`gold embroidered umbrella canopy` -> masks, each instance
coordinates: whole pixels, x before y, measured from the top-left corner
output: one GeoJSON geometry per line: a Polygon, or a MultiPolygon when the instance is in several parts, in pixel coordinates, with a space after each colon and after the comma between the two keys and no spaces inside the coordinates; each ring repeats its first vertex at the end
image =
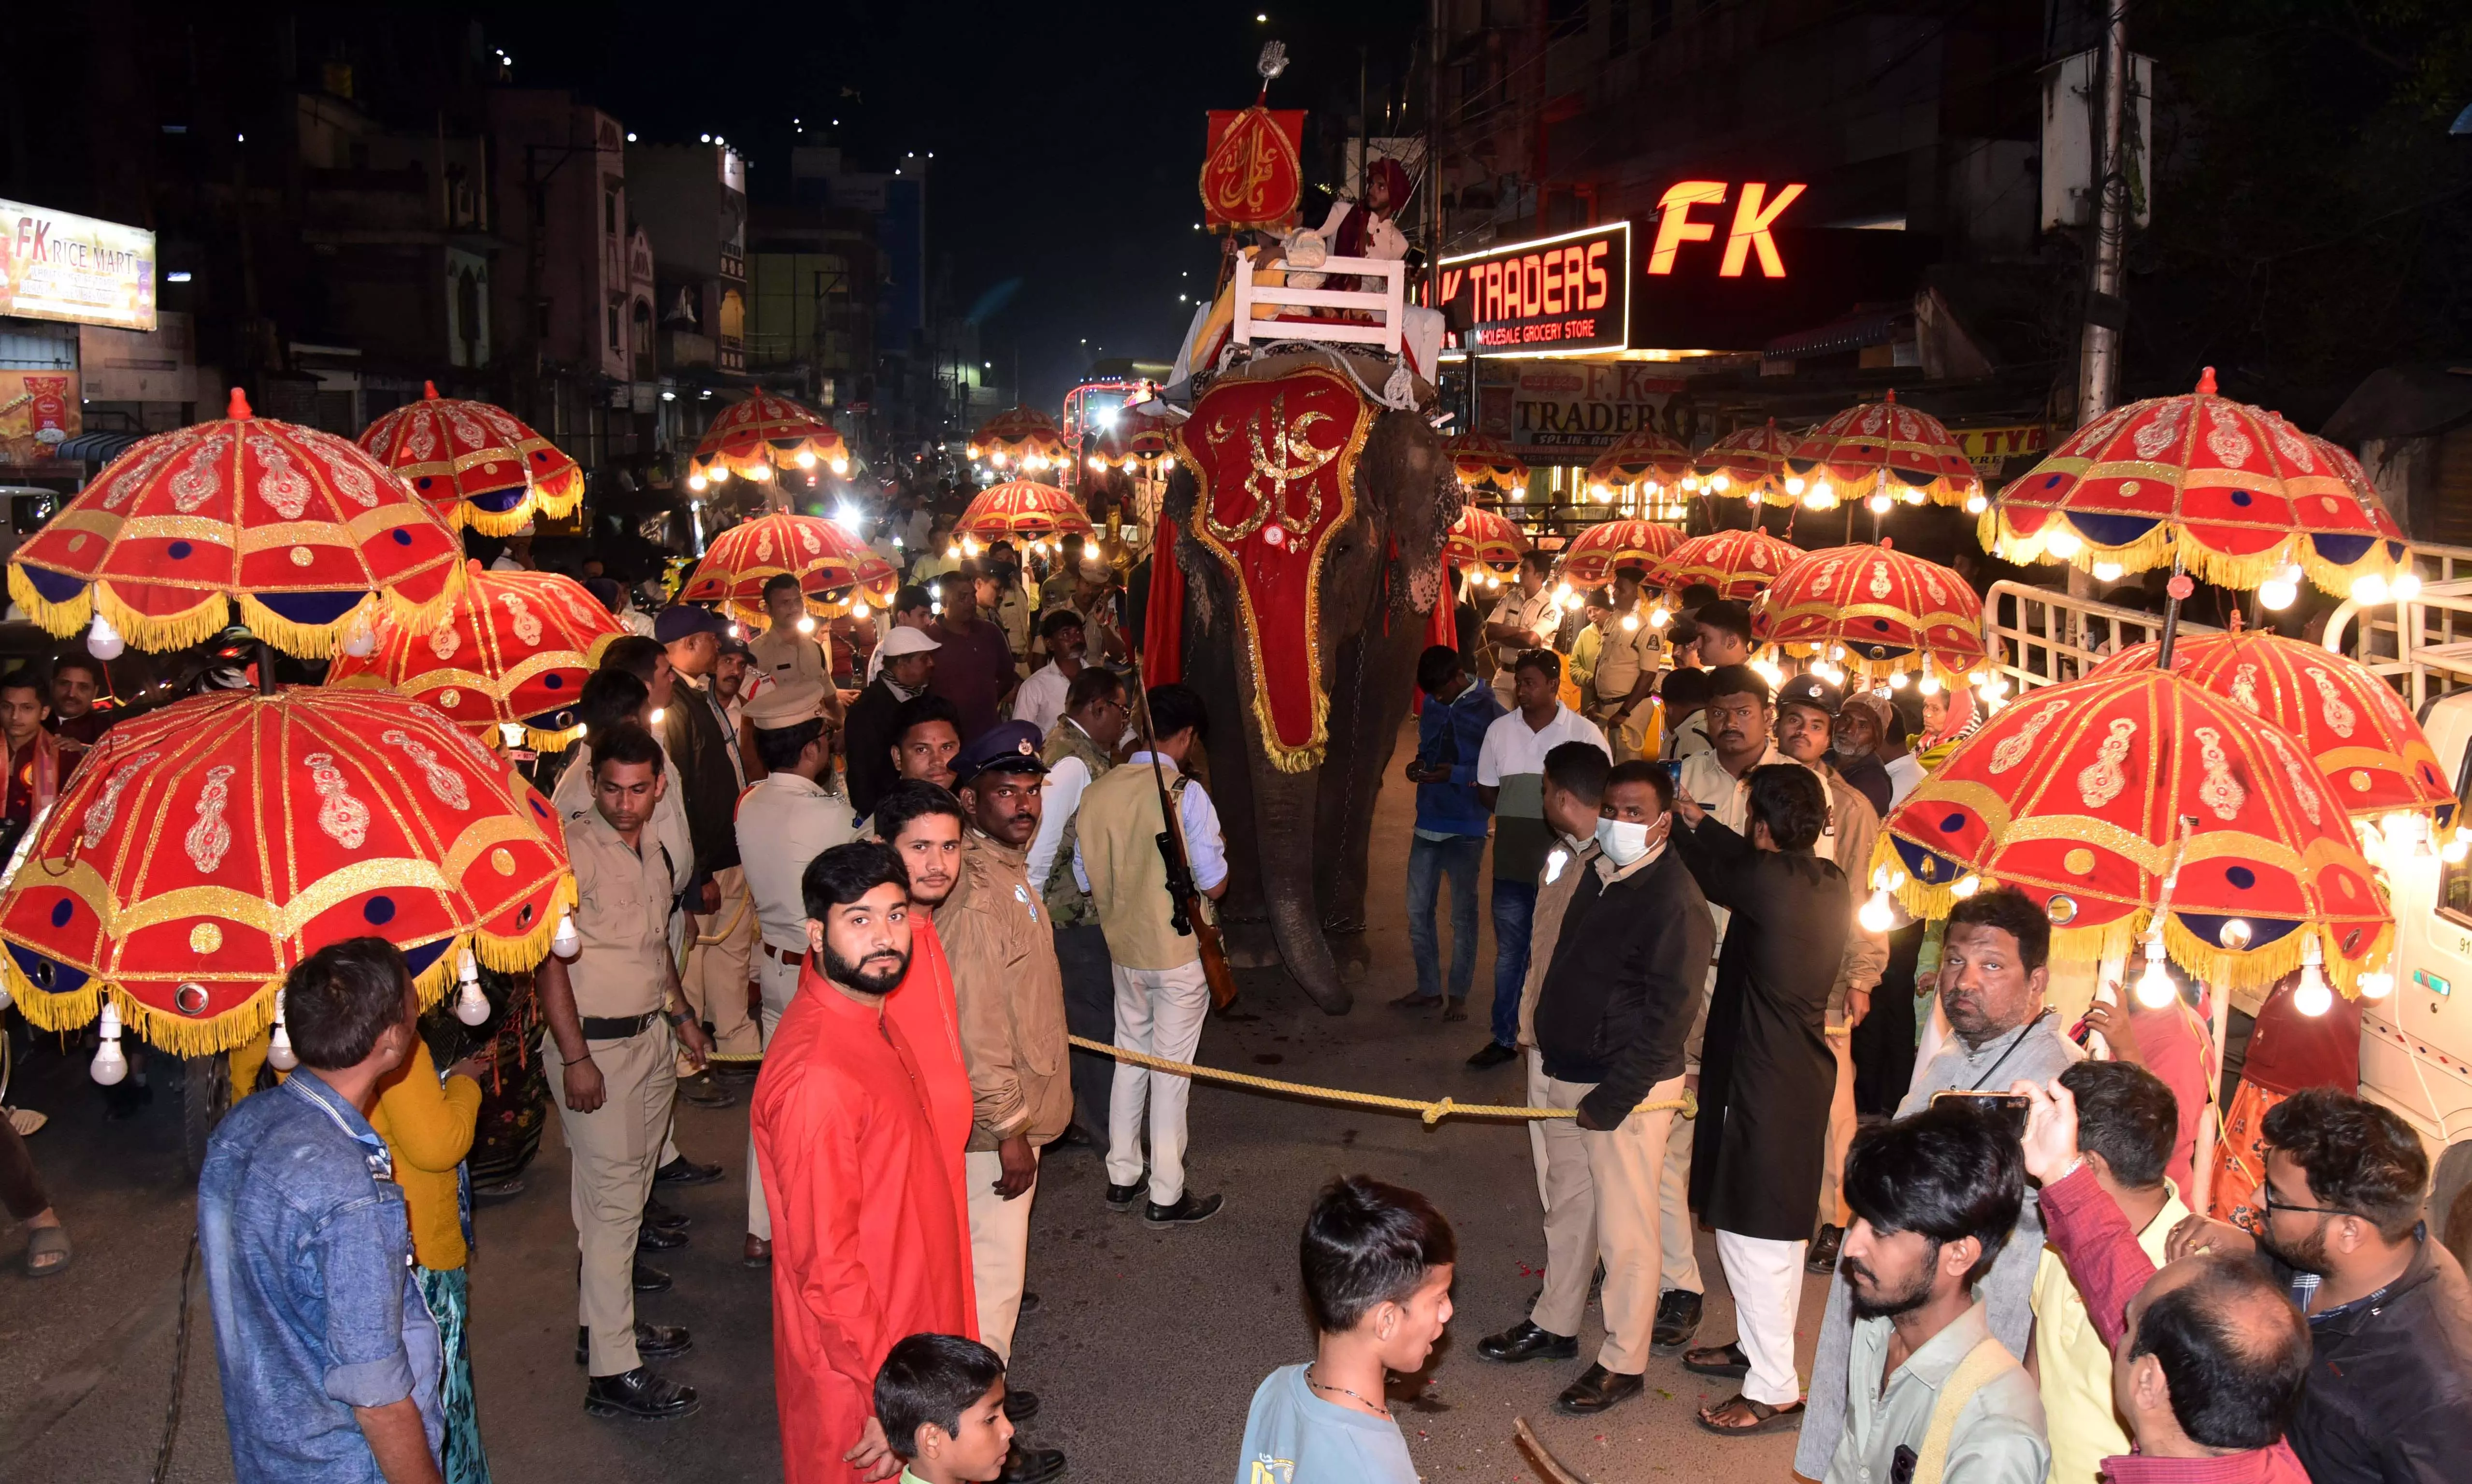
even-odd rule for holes
{"type": "Polygon", "coordinates": [[[300,659],[323,659],[386,615],[414,630],[434,626],[451,604],[464,572],[460,541],[398,476],[351,441],[296,424],[254,416],[242,391],[233,389],[226,417],[144,438],[108,465],[46,526],[20,545],[9,561],[10,595],[47,631],[64,639],[95,621],[88,647],[109,659],[124,640],[149,652],[187,648],[225,629],[234,605],[252,633],[300,659]]]}
{"type": "Polygon", "coordinates": [[[956,526],[956,532],[985,543],[999,540],[1043,540],[1070,533],[1092,534],[1095,529],[1078,502],[1063,488],[1019,478],[988,487],[971,500],[956,526]]]}
{"type": "MultiPolygon", "coordinates": [[[[2317,646],[2266,631],[2235,630],[2178,638],[2172,671],[2270,722],[2290,736],[2321,768],[2341,810],[2356,820],[2372,823],[2390,840],[2418,836],[2420,827],[2397,823],[2400,816],[2423,820],[2442,838],[2455,833],[2459,802],[2433,746],[2390,686],[2351,659],[2317,646]]],[[[2091,671],[2089,679],[2154,670],[2160,644],[2151,641],[2120,651],[2091,671]]]]}
{"type": "Polygon", "coordinates": [[[1926,502],[1961,506],[1982,490],[1981,478],[1944,425],[1929,414],[1898,402],[1892,389],[1880,403],[1864,403],[1835,415],[1804,435],[1790,457],[1791,470],[1805,481],[1804,503],[1825,506],[1877,493],[1916,504],[1926,502]]]}
{"type": "Polygon", "coordinates": [[[1754,603],[1754,635],[1796,654],[1823,654],[1866,675],[1897,678],[1920,670],[1950,685],[1962,685],[1984,662],[1982,601],[1955,571],[1900,552],[1886,542],[1820,549],[1799,555],[1754,603]]]}
{"type": "Polygon", "coordinates": [[[1446,534],[1444,560],[1457,567],[1479,566],[1507,570],[1516,564],[1530,544],[1514,524],[1497,511],[1469,505],[1446,534]]]}
{"type": "Polygon", "coordinates": [[[1560,561],[1562,577],[1585,587],[1604,582],[1614,572],[1629,566],[1651,573],[1683,542],[1678,528],[1659,522],[1628,518],[1602,522],[1584,529],[1563,551],[1560,561]]]}
{"type": "Polygon", "coordinates": [[[1652,575],[1652,584],[1676,594],[1696,584],[1715,587],[1725,600],[1747,601],[1768,587],[1803,554],[1802,549],[1755,528],[1723,530],[1680,541],[1652,575]]]}
{"type": "Polygon", "coordinates": [[[584,492],[584,476],[575,460],[511,413],[487,402],[440,396],[434,382],[424,384],[424,397],[380,416],[356,440],[372,456],[404,478],[444,523],[498,537],[516,533],[538,514],[560,519],[574,513],[584,492]]]}
{"type": "Polygon", "coordinates": [[[823,417],[801,405],[772,392],[758,390],[721,412],[705,432],[689,462],[688,488],[699,493],[735,476],[762,483],[773,482],[792,470],[810,473],[821,467],[836,475],[847,474],[850,455],[843,436],[823,417]]]}
{"type": "Polygon", "coordinates": [[[2366,508],[2341,464],[2277,414],[2221,395],[2209,366],[2193,393],[2130,402],[2080,429],[2025,475],[2006,486],[1980,518],[1979,540],[2006,561],[2064,561],[2104,579],[2174,565],[2197,578],[2238,589],[2287,587],[2304,576],[2341,598],[2365,577],[2389,585],[2408,568],[2409,551],[2371,493],[2366,508]]]}
{"type": "Polygon", "coordinates": [[[582,687],[609,643],[627,632],[606,607],[574,578],[547,572],[488,572],[474,562],[448,619],[423,635],[382,623],[368,655],[340,655],[328,671],[327,685],[392,691],[433,706],[484,742],[518,742],[540,751],[561,751],[582,733],[576,710],[582,687]]]}
{"type": "Polygon", "coordinates": [[[836,617],[857,602],[883,603],[891,599],[898,576],[890,565],[833,520],[772,509],[718,534],[679,591],[678,601],[718,606],[745,623],[764,622],[763,588],[772,577],[786,574],[797,579],[809,612],[820,617],[836,617]]]}
{"type": "Polygon", "coordinates": [[[1696,459],[1694,476],[1683,484],[1686,490],[1721,495],[1729,494],[1776,506],[1793,505],[1804,491],[1805,483],[1790,466],[1789,459],[1799,439],[1778,429],[1773,418],[1764,424],[1741,428],[1722,436],[1696,459]]]}
{"type": "Polygon", "coordinates": [[[1487,487],[1506,492],[1525,487],[1530,472],[1525,462],[1503,441],[1486,435],[1466,434],[1445,440],[1459,482],[1472,488],[1487,487]]]}
{"type": "Polygon", "coordinates": [[[1690,451],[1679,442],[1651,428],[1642,428],[1626,435],[1590,464],[1585,475],[1591,494],[1601,503],[1609,503],[1615,494],[1642,485],[1652,498],[1677,486],[1693,475],[1694,463],[1690,451]]]}
{"type": "Polygon", "coordinates": [[[998,470],[1013,469],[1032,474],[1062,468],[1068,455],[1063,436],[1044,414],[1025,405],[1019,405],[984,422],[973,434],[967,448],[972,459],[984,459],[998,470]]]}
{"type": "Polygon", "coordinates": [[[1966,741],[1887,818],[1873,862],[1873,882],[1921,917],[1944,917],[1958,901],[1989,884],[2016,887],[2045,907],[2058,949],[2073,958],[2125,954],[2163,916],[2159,947],[2193,975],[2222,987],[2265,988],[2296,968],[2318,967],[2348,994],[2387,957],[2395,926],[2383,890],[2357,842],[2338,791],[2299,742],[2245,707],[2175,671],[2143,670],[2094,677],[2028,693],[1966,741]]]}
{"type": "Polygon", "coordinates": [[[355,936],[381,935],[403,952],[428,1002],[455,978],[460,948],[500,971],[523,971],[539,961],[576,891],[554,810],[499,758],[428,705],[380,691],[296,687],[261,694],[224,692],[184,700],[116,725],[88,755],[36,832],[0,898],[0,977],[32,1022],[49,1030],[81,1026],[105,1008],[153,1045],[184,1056],[229,1049],[252,1039],[276,1018],[276,992],[289,970],[321,947],[355,936]]]}

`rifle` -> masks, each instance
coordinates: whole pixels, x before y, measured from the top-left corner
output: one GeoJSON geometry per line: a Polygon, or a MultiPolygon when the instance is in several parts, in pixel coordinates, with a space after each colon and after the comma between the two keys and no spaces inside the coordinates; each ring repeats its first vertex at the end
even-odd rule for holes
{"type": "Polygon", "coordinates": [[[1128,686],[1136,695],[1139,740],[1151,758],[1151,767],[1164,826],[1155,839],[1164,863],[1171,905],[1171,926],[1178,935],[1195,937],[1214,1008],[1224,1010],[1239,994],[1218,928],[1208,917],[1203,896],[1194,882],[1180,817],[1165,782],[1142,676],[1137,668],[1128,686]]]}

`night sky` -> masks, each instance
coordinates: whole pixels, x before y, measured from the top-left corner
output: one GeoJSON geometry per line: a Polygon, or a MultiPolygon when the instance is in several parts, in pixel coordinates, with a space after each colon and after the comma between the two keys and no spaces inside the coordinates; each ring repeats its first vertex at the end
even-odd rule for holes
{"type": "Polygon", "coordinates": [[[1205,109],[1246,106],[1259,87],[1254,62],[1264,40],[1284,40],[1293,64],[1272,89],[1272,107],[1308,107],[1306,214],[1318,220],[1336,177],[1336,143],[1355,115],[1362,46],[1377,132],[1383,131],[1385,91],[1401,85],[1426,8],[1419,0],[1321,0],[1291,11],[1215,0],[1113,7],[984,3],[716,5],[629,1],[586,9],[535,4],[474,8],[489,43],[512,57],[517,85],[569,85],[652,143],[718,133],[751,154],[755,198],[787,177],[790,146],[800,141],[841,145],[852,168],[882,169],[930,153],[930,282],[949,263],[952,304],[980,311],[985,354],[1008,383],[1015,355],[1031,399],[1053,412],[1068,384],[1099,356],[1167,360],[1192,311],[1178,294],[1206,292],[1218,261],[1216,243],[1195,229],[1205,109]]]}

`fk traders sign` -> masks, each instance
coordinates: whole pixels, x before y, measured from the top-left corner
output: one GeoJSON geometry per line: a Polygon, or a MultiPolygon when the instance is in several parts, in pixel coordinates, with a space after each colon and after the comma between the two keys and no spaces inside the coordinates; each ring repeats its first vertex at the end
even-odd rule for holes
{"type": "Polygon", "coordinates": [[[1620,222],[1441,260],[1441,301],[1464,301],[1471,328],[1454,338],[1454,348],[1486,356],[1554,356],[1625,349],[1628,343],[1630,273],[1630,226],[1620,222]]]}
{"type": "Polygon", "coordinates": [[[0,309],[1,316],[152,331],[155,328],[154,236],[150,231],[0,200],[0,309]]]}

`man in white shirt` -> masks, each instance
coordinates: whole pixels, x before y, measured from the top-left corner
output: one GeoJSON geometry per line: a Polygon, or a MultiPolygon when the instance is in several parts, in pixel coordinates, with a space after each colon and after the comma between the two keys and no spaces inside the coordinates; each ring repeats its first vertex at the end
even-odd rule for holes
{"type": "Polygon", "coordinates": [[[1086,646],[1084,624],[1080,613],[1069,607],[1051,609],[1040,618],[1038,632],[1051,660],[1021,682],[1010,703],[1012,719],[1032,722],[1044,738],[1066,710],[1069,683],[1083,670],[1086,646]]]}
{"type": "MultiPolygon", "coordinates": [[[[1049,767],[1043,781],[1040,824],[1027,857],[1027,877],[1045,899],[1062,978],[1068,1030],[1073,1034],[1105,1043],[1114,1033],[1113,964],[1094,903],[1071,873],[1078,812],[1085,789],[1109,770],[1129,718],[1124,680],[1110,671],[1084,666],[1068,686],[1064,713],[1048,733],[1040,755],[1049,767]]],[[[1097,1144],[1105,1142],[1114,1063],[1100,1055],[1079,1051],[1071,1058],[1076,1125],[1097,1144]]]]}
{"type": "Polygon", "coordinates": [[[1513,668],[1513,709],[1489,724],[1480,750],[1475,780],[1478,797],[1495,815],[1491,907],[1496,952],[1490,1039],[1468,1059],[1469,1067],[1487,1068],[1515,1060],[1520,995],[1527,978],[1530,937],[1541,869],[1555,835],[1543,809],[1544,760],[1554,747],[1567,742],[1586,742],[1612,756],[1600,727],[1559,702],[1560,657],[1550,649],[1531,648],[1517,655],[1513,668]]]}
{"type": "MultiPolygon", "coordinates": [[[[824,713],[824,688],[812,677],[795,676],[772,685],[745,706],[757,753],[769,772],[739,798],[734,826],[760,934],[754,965],[761,1001],[760,1041],[767,1048],[795,993],[807,945],[805,904],[800,883],[806,865],[824,850],[854,838],[852,813],[839,787],[836,730],[824,713]]],[[[769,1259],[772,1225],[750,1142],[746,1258],[751,1263],[769,1259]]]]}

